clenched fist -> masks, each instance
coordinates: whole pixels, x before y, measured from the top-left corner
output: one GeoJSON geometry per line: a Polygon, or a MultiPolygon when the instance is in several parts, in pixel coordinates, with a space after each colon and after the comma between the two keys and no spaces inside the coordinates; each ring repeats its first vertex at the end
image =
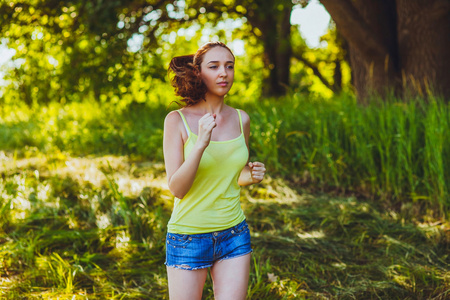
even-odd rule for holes
{"type": "Polygon", "coordinates": [[[215,114],[206,113],[199,121],[198,124],[198,138],[197,142],[201,148],[205,149],[209,144],[211,139],[212,131],[216,126],[217,125],[215,121],[215,114]]]}
{"type": "Polygon", "coordinates": [[[249,162],[248,165],[250,168],[252,183],[258,183],[262,181],[264,177],[266,171],[265,166],[263,163],[259,162],[249,162]]]}

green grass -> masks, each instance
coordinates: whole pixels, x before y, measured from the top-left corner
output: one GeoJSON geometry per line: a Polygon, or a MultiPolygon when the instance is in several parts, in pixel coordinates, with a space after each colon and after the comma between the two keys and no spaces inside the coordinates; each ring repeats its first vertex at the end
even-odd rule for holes
{"type": "MultiPolygon", "coordinates": [[[[280,99],[266,99],[242,102],[231,99],[234,106],[246,110],[252,118],[251,147],[251,157],[266,163],[271,174],[283,176],[299,185],[308,186],[313,191],[332,191],[342,194],[350,194],[381,201],[388,207],[410,212],[423,211],[430,215],[448,218],[450,209],[450,142],[450,121],[449,104],[440,99],[430,98],[427,103],[420,99],[412,100],[407,103],[393,98],[382,101],[376,98],[367,106],[358,105],[353,97],[344,95],[329,100],[325,100],[298,94],[280,99]]],[[[141,103],[130,102],[104,103],[89,102],[65,104],[51,103],[47,106],[30,108],[19,105],[15,106],[5,105],[0,108],[0,149],[15,152],[18,157],[31,157],[37,153],[64,152],[75,156],[102,155],[128,155],[134,158],[157,162],[163,161],[162,147],[163,121],[168,111],[177,107],[169,101],[141,103]]]]}
{"type": "MultiPolygon", "coordinates": [[[[280,99],[263,99],[257,102],[231,100],[234,106],[246,110],[252,118],[251,159],[265,162],[270,176],[260,185],[243,188],[242,204],[252,230],[253,255],[248,299],[444,299],[450,297],[450,227],[448,222],[450,203],[450,180],[449,105],[440,99],[416,100],[407,103],[393,99],[382,101],[375,99],[367,106],[358,105],[354,98],[344,95],[330,100],[295,95],[280,99]]],[[[0,299],[167,299],[167,284],[164,263],[164,237],[173,202],[166,185],[162,151],[163,120],[168,111],[175,108],[162,100],[144,104],[118,100],[113,103],[88,102],[29,107],[20,104],[0,106],[0,299]]],[[[209,277],[203,299],[212,299],[212,285],[209,277]]]]}
{"type": "Polygon", "coordinates": [[[247,104],[246,110],[250,112],[254,126],[252,134],[252,156],[257,157],[266,162],[272,170],[300,184],[313,187],[317,190],[356,194],[365,198],[383,201],[387,207],[395,207],[399,210],[413,209],[448,217],[450,206],[450,142],[450,121],[449,104],[440,99],[429,99],[429,104],[419,99],[407,103],[394,99],[381,100],[376,98],[367,106],[358,105],[353,97],[343,96],[326,101],[322,99],[308,98],[298,94],[284,99],[267,99],[247,104]]]}
{"type": "Polygon", "coordinates": [[[72,159],[58,152],[53,156],[22,160],[6,159],[3,163],[2,175],[4,179],[0,179],[0,189],[2,193],[1,247],[2,293],[8,299],[38,296],[50,299],[65,297],[71,300],[73,295],[88,295],[98,299],[119,299],[124,295],[128,297],[165,294],[164,268],[162,264],[164,243],[163,236],[170,209],[167,202],[171,198],[157,186],[142,186],[137,194],[127,198],[118,190],[114,175],[128,182],[131,175],[134,180],[129,192],[136,193],[136,187],[153,180],[154,184],[160,186],[161,182],[153,179],[154,174],[161,174],[161,165],[141,164],[138,170],[127,162],[110,156],[97,159],[72,159]],[[145,175],[137,174],[146,170],[145,175]],[[52,160],[54,164],[48,164],[48,160],[52,160]]]}
{"type": "MultiPolygon", "coordinates": [[[[164,263],[164,236],[173,201],[166,187],[164,168],[161,163],[133,159],[128,156],[73,157],[66,153],[53,151],[45,155],[39,152],[27,158],[15,158],[12,152],[0,152],[0,213],[0,299],[167,299],[167,283],[164,263]]],[[[450,246],[449,223],[441,219],[411,221],[407,214],[383,208],[378,202],[349,196],[341,197],[322,194],[312,195],[280,177],[268,177],[261,185],[244,188],[242,192],[242,204],[252,231],[253,256],[248,299],[445,299],[450,293],[450,246]]],[[[204,292],[204,299],[213,299],[211,281],[209,277],[204,292]]]]}
{"type": "Polygon", "coordinates": [[[163,120],[168,111],[166,105],[162,104],[149,106],[135,102],[125,106],[121,104],[101,104],[94,102],[74,103],[63,105],[53,102],[47,106],[30,108],[24,105],[1,107],[2,111],[0,115],[0,149],[4,150],[17,151],[19,156],[23,157],[36,150],[43,152],[50,152],[55,149],[80,156],[84,156],[92,154],[122,154],[137,155],[155,161],[162,161],[163,157],[161,148],[163,120]]]}

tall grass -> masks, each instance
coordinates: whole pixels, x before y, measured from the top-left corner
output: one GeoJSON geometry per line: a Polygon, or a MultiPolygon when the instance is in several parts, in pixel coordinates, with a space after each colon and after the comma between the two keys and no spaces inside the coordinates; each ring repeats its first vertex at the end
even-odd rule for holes
{"type": "MultiPolygon", "coordinates": [[[[75,158],[55,152],[42,157],[16,158],[3,152],[0,167],[0,299],[168,299],[166,273],[164,263],[164,237],[173,202],[166,185],[163,163],[136,162],[128,157],[105,156],[94,158],[75,158]]],[[[298,191],[281,178],[273,179],[269,177],[260,185],[244,188],[242,192],[242,205],[251,228],[253,253],[247,299],[446,299],[450,295],[449,260],[450,240],[448,234],[449,223],[441,220],[434,222],[412,222],[392,210],[379,209],[378,203],[350,197],[312,196],[298,191]]],[[[204,290],[203,299],[213,299],[212,282],[209,277],[204,290]]]]}
{"type": "Polygon", "coordinates": [[[124,154],[135,155],[156,161],[162,161],[162,151],[161,146],[163,118],[167,111],[166,105],[160,104],[150,106],[140,103],[133,103],[124,105],[116,104],[102,104],[90,101],[81,103],[72,103],[64,105],[52,102],[47,106],[31,108],[24,106],[2,108],[4,117],[0,119],[0,149],[14,151],[18,151],[20,156],[26,155],[27,149],[35,149],[42,152],[50,152],[54,149],[59,149],[65,152],[77,155],[124,154]]]}
{"type": "MultiPolygon", "coordinates": [[[[443,216],[450,209],[450,156],[449,129],[450,117],[448,103],[441,99],[401,101],[394,98],[383,100],[375,98],[366,106],[358,105],[354,97],[346,95],[327,100],[296,94],[282,99],[265,99],[240,103],[237,99],[231,100],[232,104],[247,111],[252,119],[251,146],[251,158],[265,162],[270,173],[285,176],[297,184],[323,190],[355,193],[364,197],[382,199],[385,203],[409,214],[417,214],[428,209],[443,216]]],[[[153,161],[162,161],[162,135],[163,120],[168,111],[176,106],[168,106],[168,100],[146,104],[129,102],[112,104],[91,102],[62,105],[53,102],[48,106],[31,109],[24,107],[3,107],[0,122],[0,149],[15,151],[20,158],[40,151],[45,153],[57,149],[73,155],[101,155],[108,154],[125,155],[153,161]]]]}
{"type": "Polygon", "coordinates": [[[450,117],[448,104],[440,99],[430,99],[428,103],[420,99],[408,102],[404,102],[393,99],[381,100],[376,98],[366,106],[358,105],[353,97],[343,96],[328,101],[295,95],[278,101],[267,99],[247,107],[256,128],[252,133],[252,155],[267,162],[272,170],[291,178],[297,183],[315,186],[326,190],[331,189],[357,193],[366,197],[388,200],[390,205],[406,208],[406,203],[414,203],[421,209],[433,209],[442,215],[450,208],[449,190],[450,186],[450,117]]]}

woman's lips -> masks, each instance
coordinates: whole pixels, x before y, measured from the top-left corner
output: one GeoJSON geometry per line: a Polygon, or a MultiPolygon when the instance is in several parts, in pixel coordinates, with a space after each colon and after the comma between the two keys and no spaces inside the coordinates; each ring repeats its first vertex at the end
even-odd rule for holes
{"type": "Polygon", "coordinates": [[[227,86],[228,83],[226,82],[221,82],[217,84],[221,86],[223,87],[227,86]]]}

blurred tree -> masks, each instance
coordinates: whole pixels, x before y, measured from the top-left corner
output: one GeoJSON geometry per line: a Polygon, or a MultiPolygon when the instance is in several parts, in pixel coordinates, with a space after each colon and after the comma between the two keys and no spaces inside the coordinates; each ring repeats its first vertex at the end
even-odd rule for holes
{"type": "Polygon", "coordinates": [[[233,7],[237,13],[241,12],[247,19],[253,28],[253,33],[261,38],[264,48],[264,61],[266,66],[269,70],[269,75],[264,86],[266,89],[265,94],[276,96],[285,94],[287,89],[290,85],[290,62],[292,54],[291,37],[291,27],[290,18],[293,5],[292,1],[269,0],[237,0],[233,7]]]}
{"type": "MultiPolygon", "coordinates": [[[[166,66],[169,59],[181,49],[174,44],[179,42],[180,29],[196,30],[194,41],[183,40],[183,53],[194,51],[201,36],[200,28],[213,27],[223,20],[242,20],[242,25],[233,36],[244,40],[253,49],[247,49],[250,58],[245,58],[245,64],[253,66],[243,71],[242,79],[247,87],[251,84],[251,93],[255,94],[255,86],[262,87],[265,94],[275,96],[284,94],[291,85],[292,35],[290,16],[294,5],[307,5],[307,0],[248,0],[208,1],[188,0],[184,1],[158,0],[121,0],[101,1],[73,0],[66,1],[52,0],[20,0],[0,3],[0,36],[8,40],[7,46],[16,50],[15,60],[21,64],[8,75],[13,84],[9,86],[8,97],[14,101],[24,101],[28,103],[45,103],[53,100],[62,101],[77,101],[87,97],[104,100],[123,96],[130,93],[130,88],[142,88],[146,85],[133,83],[138,79],[149,84],[149,78],[165,81],[166,66]],[[255,70],[263,75],[264,84],[255,75],[255,70]]],[[[319,61],[310,61],[303,52],[308,50],[304,43],[294,53],[330,90],[339,91],[339,75],[334,82],[316,65],[319,61]]],[[[321,55],[320,61],[334,64],[339,68],[339,62],[327,60],[321,55]]],[[[146,91],[151,92],[151,85],[146,91]]]]}
{"type": "MultiPolygon", "coordinates": [[[[165,26],[164,21],[170,19],[166,7],[171,1],[122,0],[102,1],[75,0],[69,1],[47,0],[38,1],[23,0],[0,3],[0,35],[8,40],[7,46],[16,50],[15,60],[19,60],[21,65],[13,70],[7,78],[14,82],[11,94],[17,93],[17,98],[30,104],[34,102],[43,103],[56,99],[60,101],[75,100],[91,95],[97,99],[103,94],[123,94],[127,92],[136,71],[142,72],[141,77],[149,76],[164,79],[165,68],[154,47],[146,50],[152,54],[151,61],[131,50],[130,43],[136,35],[148,29],[152,23],[150,37],[154,36],[157,29],[165,26]],[[158,19],[164,20],[160,22],[154,21],[158,19]]],[[[153,42],[158,40],[153,38],[153,42]]]]}
{"type": "Polygon", "coordinates": [[[327,48],[310,49],[295,30],[292,34],[292,50],[292,57],[297,60],[310,69],[316,78],[327,88],[335,94],[340,93],[347,84],[347,80],[343,80],[343,67],[348,59],[346,49],[345,41],[338,32],[333,22],[326,34],[321,37],[321,41],[325,41],[327,44],[327,48]],[[328,70],[324,70],[325,66],[328,70]]]}
{"type": "Polygon", "coordinates": [[[397,94],[405,97],[418,95],[425,96],[430,92],[440,94],[450,99],[450,58],[449,54],[450,44],[450,1],[446,0],[335,0],[320,0],[336,23],[338,29],[348,43],[350,61],[353,74],[353,81],[359,100],[364,101],[373,93],[384,95],[393,91],[397,94]]]}

